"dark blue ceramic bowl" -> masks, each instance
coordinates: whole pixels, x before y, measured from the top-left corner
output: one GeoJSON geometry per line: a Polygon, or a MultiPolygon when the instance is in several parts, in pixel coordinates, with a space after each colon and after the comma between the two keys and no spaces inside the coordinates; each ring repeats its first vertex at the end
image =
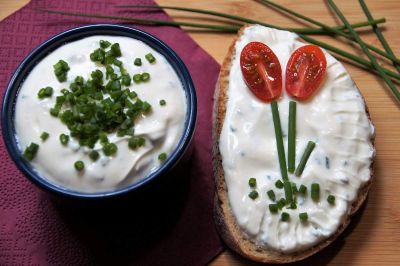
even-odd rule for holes
{"type": "Polygon", "coordinates": [[[10,80],[3,99],[2,114],[1,113],[3,138],[8,151],[11,157],[19,169],[24,173],[27,178],[40,187],[49,192],[66,197],[80,199],[101,199],[130,194],[150,184],[155,182],[173,168],[182,158],[188,148],[193,136],[195,128],[197,109],[197,103],[194,85],[190,75],[186,67],[180,58],[173,50],[160,40],[149,34],[140,30],[123,26],[110,24],[96,24],[71,29],[63,32],[51,38],[40,45],[27,56],[18,67],[10,80]],[[47,55],[59,47],[66,43],[75,41],[92,35],[105,35],[124,36],[133,38],[142,41],[164,56],[168,61],[175,71],[180,79],[186,95],[187,109],[185,120],[184,132],[177,146],[166,161],[156,170],[138,182],[122,188],[108,192],[94,193],[84,193],[75,191],[55,185],[38,175],[38,174],[27,161],[21,158],[22,153],[17,144],[15,136],[14,115],[15,102],[20,88],[26,77],[35,66],[39,62],[47,55]]]}

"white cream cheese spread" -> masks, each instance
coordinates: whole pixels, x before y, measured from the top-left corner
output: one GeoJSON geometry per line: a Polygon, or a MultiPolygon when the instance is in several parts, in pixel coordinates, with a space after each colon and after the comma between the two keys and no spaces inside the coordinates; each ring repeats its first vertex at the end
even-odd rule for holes
{"type": "MultiPolygon", "coordinates": [[[[186,109],[186,102],[183,87],[177,75],[172,67],[164,57],[149,46],[141,41],[126,37],[108,36],[92,36],[63,45],[48,55],[35,66],[21,86],[16,103],[15,114],[16,137],[22,150],[32,142],[41,144],[36,156],[31,162],[40,176],[59,186],[75,191],[90,193],[112,191],[138,181],[159,167],[158,155],[162,153],[171,154],[175,148],[183,132],[186,109]],[[115,133],[108,135],[109,141],[115,143],[119,149],[114,156],[106,156],[100,152],[100,158],[94,162],[87,156],[90,150],[87,146],[82,146],[72,137],[66,146],[60,145],[59,134],[69,134],[68,127],[57,118],[50,115],[48,110],[55,105],[56,96],[61,95],[61,90],[68,87],[78,75],[86,79],[90,78],[90,73],[96,69],[100,69],[99,65],[92,61],[89,56],[99,45],[99,40],[106,40],[112,43],[119,43],[123,55],[119,59],[129,74],[133,74],[146,72],[150,74],[150,81],[137,84],[132,82],[128,89],[136,92],[139,98],[151,104],[153,110],[148,114],[142,114],[135,122],[135,136],[142,136],[145,140],[145,145],[132,151],[127,145],[129,136],[118,137],[115,133]],[[66,82],[58,82],[52,66],[61,59],[66,61],[70,67],[66,82]],[[54,91],[52,97],[38,100],[38,93],[39,89],[50,85],[54,91]],[[78,160],[84,161],[85,167],[84,171],[77,172],[73,164],[78,160]],[[152,53],[156,59],[156,63],[151,64],[145,60],[145,54],[152,53]],[[49,132],[49,138],[43,142],[40,138],[42,132],[49,132]],[[134,65],[135,58],[142,58],[142,66],[134,65]],[[161,99],[166,101],[165,105],[160,104],[161,99]]],[[[100,151],[101,147],[98,142],[93,149],[100,151]]],[[[114,66],[116,73],[119,69],[114,66]]]]}
{"type": "MultiPolygon", "coordinates": [[[[363,99],[350,76],[341,63],[324,51],[327,61],[327,71],[325,79],[319,89],[309,100],[297,103],[296,162],[297,166],[308,141],[314,141],[316,146],[300,178],[289,174],[289,181],[296,183],[298,188],[303,183],[308,189],[309,196],[311,183],[318,183],[320,187],[320,202],[315,202],[309,197],[297,197],[297,209],[284,209],[290,216],[290,220],[286,222],[281,221],[281,215],[269,212],[268,205],[272,203],[266,192],[274,189],[277,199],[284,198],[284,190],[275,188],[275,182],[281,178],[274,129],[270,104],[263,103],[255,97],[247,87],[243,79],[240,67],[240,54],[245,45],[253,41],[261,42],[269,46],[277,56],[282,67],[284,81],[287,61],[294,50],[303,45],[296,34],[255,25],[246,28],[236,43],[229,78],[227,107],[219,144],[230,205],[239,226],[253,242],[264,247],[286,253],[305,250],[334,234],[345,217],[349,214],[351,205],[356,198],[360,187],[371,178],[370,166],[375,152],[371,140],[374,134],[374,128],[367,116],[363,99]],[[248,196],[251,191],[248,182],[250,178],[256,178],[259,197],[254,200],[248,196]],[[304,212],[308,212],[308,222],[301,222],[298,215],[304,212]],[[329,204],[326,200],[329,194],[335,196],[335,204],[329,204]]],[[[277,100],[280,113],[285,149],[287,149],[288,115],[290,97],[286,93],[283,86],[283,95],[277,100]]]]}

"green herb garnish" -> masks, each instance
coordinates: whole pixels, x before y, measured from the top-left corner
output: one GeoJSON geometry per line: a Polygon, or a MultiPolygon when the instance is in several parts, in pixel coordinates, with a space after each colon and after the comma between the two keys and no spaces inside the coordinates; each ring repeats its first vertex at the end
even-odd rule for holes
{"type": "Polygon", "coordinates": [[[281,180],[277,180],[275,183],[275,185],[278,189],[282,189],[284,186],[283,182],[281,180]]]}
{"type": "Polygon", "coordinates": [[[145,142],[145,139],[142,137],[131,137],[128,142],[128,144],[129,148],[134,150],[135,149],[140,148],[138,147],[144,146],[145,142]]]}
{"type": "Polygon", "coordinates": [[[144,82],[147,82],[150,78],[150,74],[145,72],[146,73],[142,73],[140,77],[140,80],[144,82]]]}
{"type": "Polygon", "coordinates": [[[306,212],[302,212],[304,213],[299,213],[299,218],[301,222],[306,222],[308,219],[308,213],[306,212]]]}
{"type": "Polygon", "coordinates": [[[59,82],[63,82],[67,80],[67,73],[70,69],[70,68],[67,63],[63,60],[59,60],[53,67],[54,68],[54,72],[59,82]]]}
{"type": "Polygon", "coordinates": [[[283,209],[283,208],[286,204],[286,200],[283,198],[281,198],[277,203],[277,205],[279,209],[283,209]]]}
{"type": "Polygon", "coordinates": [[[251,178],[248,180],[248,184],[251,188],[255,188],[257,184],[256,181],[256,179],[255,178],[251,178]]]}
{"type": "Polygon", "coordinates": [[[257,191],[254,190],[252,191],[248,194],[249,198],[251,198],[252,200],[256,200],[254,199],[258,198],[259,195],[257,191]]]}
{"type": "Polygon", "coordinates": [[[274,102],[271,102],[271,107],[272,113],[275,132],[277,150],[278,152],[279,162],[281,173],[283,180],[288,180],[288,177],[286,165],[286,160],[283,142],[281,125],[278,106],[276,101],[272,101],[274,102]]]}
{"type": "Polygon", "coordinates": [[[276,200],[276,196],[273,190],[269,190],[267,193],[268,196],[271,201],[275,201],[276,200]]]}
{"type": "Polygon", "coordinates": [[[63,133],[61,135],[60,133],[59,139],[62,145],[66,145],[69,141],[69,136],[63,133]]]}
{"type": "Polygon", "coordinates": [[[150,53],[149,53],[145,55],[145,57],[150,64],[151,62],[151,64],[155,62],[156,60],[156,58],[150,53]]]}
{"type": "Polygon", "coordinates": [[[89,158],[93,161],[97,161],[100,155],[99,152],[95,151],[97,150],[92,150],[89,154],[89,158]]]}
{"type": "Polygon", "coordinates": [[[282,212],[281,216],[281,220],[284,222],[289,221],[290,217],[289,213],[285,212],[282,212]]]}
{"type": "Polygon", "coordinates": [[[320,198],[320,187],[318,183],[313,183],[311,186],[311,197],[313,201],[318,202],[320,198]]]}
{"type": "Polygon", "coordinates": [[[77,171],[81,171],[83,170],[85,166],[83,161],[76,161],[74,164],[74,166],[77,171]]]}
{"type": "Polygon", "coordinates": [[[41,99],[49,97],[51,97],[53,93],[53,88],[48,86],[49,87],[41,88],[38,93],[38,98],[41,99]]]}
{"type": "Polygon", "coordinates": [[[284,183],[284,188],[286,203],[289,204],[293,202],[293,199],[292,186],[291,182],[285,180],[283,183],[284,183]]]}
{"type": "Polygon", "coordinates": [[[315,142],[311,141],[309,141],[305,150],[302,156],[299,164],[296,169],[295,174],[297,176],[301,176],[301,174],[302,174],[306,164],[311,154],[315,147],[315,142]]]}
{"type": "Polygon", "coordinates": [[[289,122],[288,129],[288,172],[293,173],[294,173],[295,169],[295,159],[296,151],[295,153],[296,145],[296,102],[292,101],[290,101],[289,106],[289,115],[288,124],[289,122]]]}
{"type": "Polygon", "coordinates": [[[166,160],[167,158],[167,154],[165,153],[160,153],[162,154],[159,154],[158,159],[160,162],[161,160],[161,162],[166,160]]]}
{"type": "Polygon", "coordinates": [[[24,158],[30,161],[33,160],[36,155],[39,148],[39,145],[35,143],[32,142],[28,147],[27,146],[23,154],[23,156],[24,158]]]}
{"type": "Polygon", "coordinates": [[[277,213],[278,212],[278,208],[277,204],[269,204],[269,209],[271,213],[277,213]]]}
{"type": "Polygon", "coordinates": [[[335,203],[335,196],[331,195],[330,194],[327,198],[327,202],[331,205],[334,205],[335,203]]]}
{"type": "Polygon", "coordinates": [[[302,184],[299,188],[298,192],[303,196],[305,196],[305,195],[307,191],[307,187],[302,184]]]}
{"type": "Polygon", "coordinates": [[[43,132],[40,136],[40,137],[43,142],[46,141],[49,137],[49,133],[47,132],[43,132]]]}
{"type": "Polygon", "coordinates": [[[134,61],[134,65],[139,66],[143,65],[142,64],[141,58],[136,58],[134,61]]]}
{"type": "Polygon", "coordinates": [[[161,106],[165,106],[166,105],[166,101],[162,99],[162,101],[161,99],[159,103],[161,106]]]}
{"type": "Polygon", "coordinates": [[[102,150],[103,150],[103,153],[107,156],[111,156],[115,154],[117,152],[118,148],[116,144],[114,143],[105,143],[102,150]]]}

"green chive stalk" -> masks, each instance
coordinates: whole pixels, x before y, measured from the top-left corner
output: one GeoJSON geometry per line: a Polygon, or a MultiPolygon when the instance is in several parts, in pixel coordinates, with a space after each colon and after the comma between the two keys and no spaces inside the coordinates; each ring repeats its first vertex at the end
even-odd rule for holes
{"type": "Polygon", "coordinates": [[[301,176],[304,170],[306,164],[311,154],[315,147],[315,142],[311,141],[309,141],[304,152],[302,156],[299,164],[297,168],[296,167],[295,175],[299,177],[301,176]]]}
{"type": "MultiPolygon", "coordinates": [[[[180,7],[176,6],[169,6],[147,5],[117,5],[114,7],[121,8],[144,9],[165,9],[181,11],[208,15],[225,18],[252,24],[257,24],[281,30],[291,31],[292,32],[304,34],[330,34],[326,29],[302,28],[293,28],[281,27],[260,21],[247,18],[215,11],[201,9],[180,7]]],[[[383,18],[372,21],[362,22],[352,24],[353,28],[357,28],[362,27],[376,25],[387,21],[383,18]]],[[[346,29],[345,26],[337,26],[332,28],[339,31],[346,29]]]]}
{"type": "Polygon", "coordinates": [[[284,181],[288,181],[288,176],[286,164],[286,160],[284,147],[283,142],[282,132],[280,119],[278,105],[276,101],[272,101],[274,102],[271,102],[271,107],[272,113],[275,132],[276,142],[277,149],[280,167],[282,178],[284,181]]]}
{"type": "MultiPolygon", "coordinates": [[[[354,42],[357,42],[352,35],[347,33],[342,30],[338,30],[320,22],[300,14],[268,0],[257,0],[262,2],[263,4],[272,6],[275,8],[280,10],[311,23],[320,27],[327,31],[327,32],[335,34],[343,37],[354,42]]],[[[400,59],[397,58],[393,53],[391,54],[384,51],[374,46],[367,43],[363,42],[366,47],[371,50],[384,57],[389,59],[394,63],[398,64],[400,63],[400,59]]],[[[368,21],[371,22],[371,20],[368,21]]]]}
{"type": "Polygon", "coordinates": [[[294,101],[290,101],[289,105],[289,109],[288,130],[288,172],[290,173],[294,173],[295,169],[295,158],[296,138],[296,102],[294,101]]]}
{"type": "MultiPolygon", "coordinates": [[[[382,45],[387,53],[387,54],[392,56],[395,57],[395,56],[391,48],[383,35],[383,34],[379,28],[375,25],[372,25],[373,30],[377,36],[382,45]]],[[[374,20],[371,13],[370,12],[368,7],[364,1],[365,0],[359,0],[359,2],[369,22],[373,21],[374,20]]],[[[400,65],[397,63],[393,62],[394,67],[396,68],[399,73],[400,73],[400,65]]]]}
{"type": "Polygon", "coordinates": [[[391,79],[388,78],[387,74],[383,71],[382,67],[378,64],[377,60],[370,52],[364,44],[364,43],[361,39],[358,34],[351,26],[340,10],[332,0],[328,0],[328,3],[333,10],[337,15],[343,23],[346,26],[353,37],[359,44],[361,48],[370,60],[370,61],[372,65],[377,71],[381,76],[387,84],[394,95],[399,102],[400,100],[400,93],[394,84],[391,79]]]}

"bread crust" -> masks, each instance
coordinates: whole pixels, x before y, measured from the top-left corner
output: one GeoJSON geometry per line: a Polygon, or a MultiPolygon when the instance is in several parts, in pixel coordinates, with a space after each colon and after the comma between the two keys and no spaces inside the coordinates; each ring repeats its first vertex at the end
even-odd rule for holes
{"type": "MultiPolygon", "coordinates": [[[[236,38],[231,45],[221,67],[219,77],[217,82],[214,96],[213,123],[212,137],[213,141],[213,166],[216,189],[214,201],[214,218],[217,229],[221,237],[230,248],[245,257],[258,262],[267,263],[278,263],[280,264],[298,261],[306,258],[316,253],[324,248],[334,241],[344,230],[350,222],[352,216],[361,206],[367,197],[371,185],[374,172],[375,153],[374,136],[371,139],[374,151],[374,155],[370,166],[371,174],[370,180],[362,186],[359,190],[357,199],[353,203],[350,209],[350,213],[344,220],[335,233],[331,236],[308,249],[303,251],[292,253],[282,253],[274,250],[259,246],[252,242],[240,228],[231,210],[224,176],[224,172],[222,164],[222,159],[219,148],[219,140],[226,112],[226,105],[228,98],[229,78],[230,70],[235,53],[235,43],[243,33],[246,27],[251,25],[246,25],[240,29],[236,38]]],[[[370,121],[372,123],[368,109],[363,96],[366,112],[370,121]]]]}

